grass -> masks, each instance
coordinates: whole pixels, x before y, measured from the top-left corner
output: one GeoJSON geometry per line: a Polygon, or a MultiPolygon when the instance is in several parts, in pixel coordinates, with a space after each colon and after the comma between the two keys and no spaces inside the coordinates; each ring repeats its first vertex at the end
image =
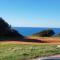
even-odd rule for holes
{"type": "Polygon", "coordinates": [[[34,58],[46,56],[55,55],[56,54],[60,54],[60,48],[57,47],[57,45],[52,44],[54,45],[44,44],[40,44],[36,45],[34,44],[30,45],[24,44],[13,44],[9,43],[11,44],[6,43],[8,44],[4,43],[0,43],[0,60],[28,60],[34,58]]]}

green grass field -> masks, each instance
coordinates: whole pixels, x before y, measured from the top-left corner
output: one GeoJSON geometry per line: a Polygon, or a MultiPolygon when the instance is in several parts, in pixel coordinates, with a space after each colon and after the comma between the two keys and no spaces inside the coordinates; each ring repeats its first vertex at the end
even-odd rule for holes
{"type": "Polygon", "coordinates": [[[56,47],[58,46],[53,44],[53,45],[46,44],[42,44],[36,45],[35,44],[31,45],[28,45],[24,44],[26,45],[18,44],[13,44],[9,43],[11,44],[6,43],[8,44],[4,43],[0,43],[0,60],[28,60],[34,58],[40,57],[53,55],[58,54],[60,54],[60,48],[56,47]]]}

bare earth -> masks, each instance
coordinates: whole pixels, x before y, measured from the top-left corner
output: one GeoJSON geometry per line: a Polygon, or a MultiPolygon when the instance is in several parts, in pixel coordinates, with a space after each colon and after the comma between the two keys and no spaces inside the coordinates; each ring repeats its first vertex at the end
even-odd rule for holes
{"type": "Polygon", "coordinates": [[[43,41],[46,43],[60,43],[60,37],[27,37],[30,39],[35,39],[43,41]]]}
{"type": "Polygon", "coordinates": [[[19,44],[45,44],[43,43],[50,44],[60,44],[60,37],[37,37],[35,38],[31,37],[27,37],[28,41],[30,38],[30,40],[34,40],[35,39],[39,41],[43,41],[38,43],[39,42],[23,42],[22,40],[18,41],[17,40],[15,41],[11,40],[10,42],[10,40],[4,41],[0,41],[0,43],[4,43],[2,42],[6,43],[19,44]]]}
{"type": "Polygon", "coordinates": [[[55,43],[40,43],[30,42],[26,42],[14,41],[0,41],[0,43],[4,43],[9,44],[7,43],[16,44],[51,44],[60,45],[60,43],[59,42],[55,43]]]}

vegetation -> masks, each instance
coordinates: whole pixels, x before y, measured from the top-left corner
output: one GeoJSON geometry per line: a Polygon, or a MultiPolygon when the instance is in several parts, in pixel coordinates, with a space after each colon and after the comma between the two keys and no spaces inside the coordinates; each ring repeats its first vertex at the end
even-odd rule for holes
{"type": "Polygon", "coordinates": [[[46,29],[48,30],[44,30],[38,33],[32,35],[34,36],[45,37],[50,37],[54,35],[56,33],[51,29],[46,29]]]}
{"type": "Polygon", "coordinates": [[[9,43],[11,44],[7,43],[8,44],[4,43],[0,43],[0,60],[28,60],[34,58],[40,57],[53,55],[58,54],[60,54],[60,48],[57,47],[57,45],[54,45],[50,44],[52,45],[47,44],[43,44],[35,45],[25,45],[17,44],[13,44],[9,43]]]}
{"type": "Polygon", "coordinates": [[[18,37],[23,38],[23,36],[22,35],[17,32],[19,31],[17,31],[10,26],[12,25],[10,25],[6,22],[5,21],[3,18],[0,18],[0,39],[2,36],[2,38],[6,37],[10,38],[8,37],[13,38],[17,38],[18,37]]]}

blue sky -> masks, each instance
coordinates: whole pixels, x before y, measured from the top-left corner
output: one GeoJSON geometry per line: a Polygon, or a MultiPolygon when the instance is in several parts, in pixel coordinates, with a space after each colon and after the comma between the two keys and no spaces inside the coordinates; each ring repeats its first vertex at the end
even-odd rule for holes
{"type": "Polygon", "coordinates": [[[57,27],[55,28],[60,27],[60,0],[0,0],[0,16],[4,18],[7,22],[13,26],[20,27],[57,27]]]}

